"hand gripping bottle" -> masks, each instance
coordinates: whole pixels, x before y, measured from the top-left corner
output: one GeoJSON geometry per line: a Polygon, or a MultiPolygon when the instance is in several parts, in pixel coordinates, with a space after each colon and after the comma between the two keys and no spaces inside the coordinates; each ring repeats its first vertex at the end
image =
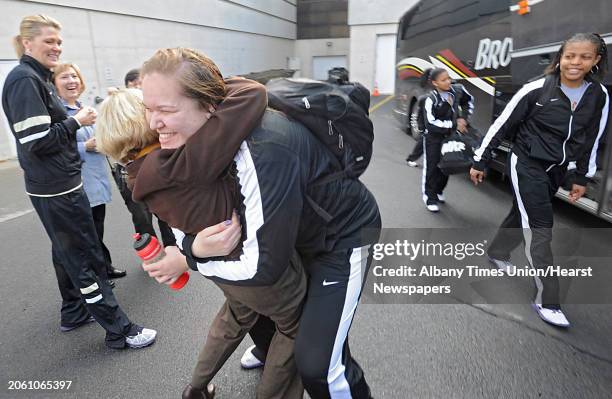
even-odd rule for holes
{"type": "MultiPolygon", "coordinates": [[[[132,237],[135,239],[134,248],[139,256],[145,264],[152,264],[162,259],[166,255],[157,238],[147,233],[141,234],[137,233],[132,237]]],[[[189,272],[184,272],[177,280],[170,284],[170,288],[174,290],[180,290],[186,285],[189,279],[189,272]]]]}

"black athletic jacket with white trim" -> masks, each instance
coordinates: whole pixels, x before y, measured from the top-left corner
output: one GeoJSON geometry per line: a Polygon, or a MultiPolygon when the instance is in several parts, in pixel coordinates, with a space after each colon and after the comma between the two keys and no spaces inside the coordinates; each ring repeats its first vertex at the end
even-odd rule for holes
{"type": "Polygon", "coordinates": [[[301,256],[312,257],[328,252],[341,249],[349,249],[372,243],[362,239],[362,230],[366,228],[380,229],[380,216],[375,198],[358,179],[344,178],[318,185],[317,181],[335,171],[332,155],[304,126],[289,119],[279,111],[267,110],[261,122],[242,144],[234,159],[243,203],[239,211],[243,230],[242,253],[237,261],[224,258],[196,259],[191,253],[192,235],[187,236],[177,229],[173,229],[179,246],[187,256],[189,266],[214,281],[234,285],[256,286],[269,285],[277,281],[286,269],[293,251],[297,249],[301,256]],[[331,216],[331,220],[326,220],[313,209],[314,203],[331,216]]]}
{"type": "Polygon", "coordinates": [[[513,151],[553,165],[565,165],[571,162],[576,162],[576,184],[585,185],[596,172],[596,160],[599,143],[605,132],[609,109],[609,96],[605,86],[593,80],[587,78],[588,86],[576,108],[572,112],[570,101],[561,89],[559,77],[555,75],[550,75],[525,85],[515,94],[497,120],[492,124],[483,140],[481,147],[475,151],[473,168],[483,171],[491,158],[491,151],[499,146],[504,137],[513,141],[513,151]]]}
{"type": "Polygon", "coordinates": [[[473,112],[474,106],[474,100],[472,95],[460,84],[453,84],[448,92],[451,99],[451,103],[443,100],[438,90],[434,89],[425,95],[423,102],[423,116],[424,126],[427,134],[447,134],[456,127],[456,118],[462,118],[468,120],[473,112]]]}
{"type": "Polygon", "coordinates": [[[24,173],[27,194],[33,195],[50,196],[71,190],[81,185],[81,162],[76,143],[76,132],[79,128],[78,122],[66,114],[65,108],[55,93],[55,89],[50,80],[52,73],[32,57],[24,55],[17,66],[8,75],[3,88],[2,104],[12,132],[16,139],[18,158],[24,173]]]}

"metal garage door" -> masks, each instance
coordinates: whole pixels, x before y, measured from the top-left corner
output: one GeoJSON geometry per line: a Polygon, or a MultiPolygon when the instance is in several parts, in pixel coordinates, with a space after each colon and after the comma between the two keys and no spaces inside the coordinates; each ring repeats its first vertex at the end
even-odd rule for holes
{"type": "Polygon", "coordinates": [[[313,59],[313,79],[320,80],[326,80],[328,77],[328,71],[335,67],[342,67],[347,68],[347,61],[346,56],[314,56],[313,59]]]}

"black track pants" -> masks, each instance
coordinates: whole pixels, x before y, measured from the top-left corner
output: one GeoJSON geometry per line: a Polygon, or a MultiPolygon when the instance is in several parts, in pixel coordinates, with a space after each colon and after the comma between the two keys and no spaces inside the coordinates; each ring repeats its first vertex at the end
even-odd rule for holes
{"type": "Polygon", "coordinates": [[[109,347],[120,348],[125,347],[125,337],[128,333],[132,324],[118,304],[110,287],[106,281],[105,264],[95,228],[88,200],[82,188],[69,193],[54,197],[29,197],[52,243],[53,262],[62,299],[61,324],[65,326],[75,325],[85,320],[91,314],[106,331],[106,342],[109,347]]]}
{"type": "Polygon", "coordinates": [[[110,252],[106,246],[103,241],[104,233],[104,225],[106,210],[106,204],[101,204],[91,208],[92,215],[101,250],[102,250],[103,257],[105,262],[105,268],[108,274],[112,265],[112,261],[111,257],[110,252]]]}
{"type": "Polygon", "coordinates": [[[437,193],[441,195],[448,182],[448,177],[437,167],[440,160],[442,143],[446,135],[440,134],[429,133],[424,136],[424,143],[425,155],[422,182],[423,201],[426,203],[438,203],[437,193]]]}
{"type": "MultiPolygon", "coordinates": [[[[553,265],[553,256],[551,248],[553,220],[552,200],[564,177],[567,166],[552,166],[525,156],[512,153],[509,158],[508,167],[508,173],[511,179],[514,199],[512,208],[500,227],[499,231],[488,249],[488,255],[496,259],[509,260],[510,254],[522,241],[525,245],[525,252],[530,265],[535,268],[544,268],[549,265],[553,265]]],[[[559,282],[557,277],[537,278],[535,280],[538,292],[535,302],[544,305],[559,305],[559,282]]]]}
{"type": "Polygon", "coordinates": [[[339,250],[319,256],[313,259],[303,259],[309,278],[309,286],[295,346],[295,355],[297,366],[306,390],[313,399],[342,398],[370,399],[370,391],[361,368],[351,355],[348,340],[348,335],[371,259],[367,255],[367,247],[343,250],[339,250]]]}
{"type": "Polygon", "coordinates": [[[422,136],[417,139],[412,151],[407,158],[407,161],[411,161],[415,162],[416,161],[422,156],[424,152],[423,141],[424,136],[422,136]]]}

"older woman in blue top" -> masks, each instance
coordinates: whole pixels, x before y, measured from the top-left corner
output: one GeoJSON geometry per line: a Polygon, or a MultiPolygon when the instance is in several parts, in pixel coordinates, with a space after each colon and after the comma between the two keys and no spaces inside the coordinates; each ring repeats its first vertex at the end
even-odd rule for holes
{"type": "MultiPolygon", "coordinates": [[[[97,152],[94,131],[94,126],[82,126],[76,133],[77,144],[82,163],[82,174],[83,186],[89,201],[100,244],[104,254],[108,278],[117,278],[125,276],[126,272],[113,267],[109,250],[103,242],[105,213],[107,209],[105,205],[111,201],[111,193],[106,160],[105,156],[97,152]]],[[[81,107],[78,99],[85,89],[85,84],[79,69],[75,64],[66,63],[58,66],[54,69],[53,81],[58,94],[66,108],[67,115],[75,115],[81,107]]]]}

